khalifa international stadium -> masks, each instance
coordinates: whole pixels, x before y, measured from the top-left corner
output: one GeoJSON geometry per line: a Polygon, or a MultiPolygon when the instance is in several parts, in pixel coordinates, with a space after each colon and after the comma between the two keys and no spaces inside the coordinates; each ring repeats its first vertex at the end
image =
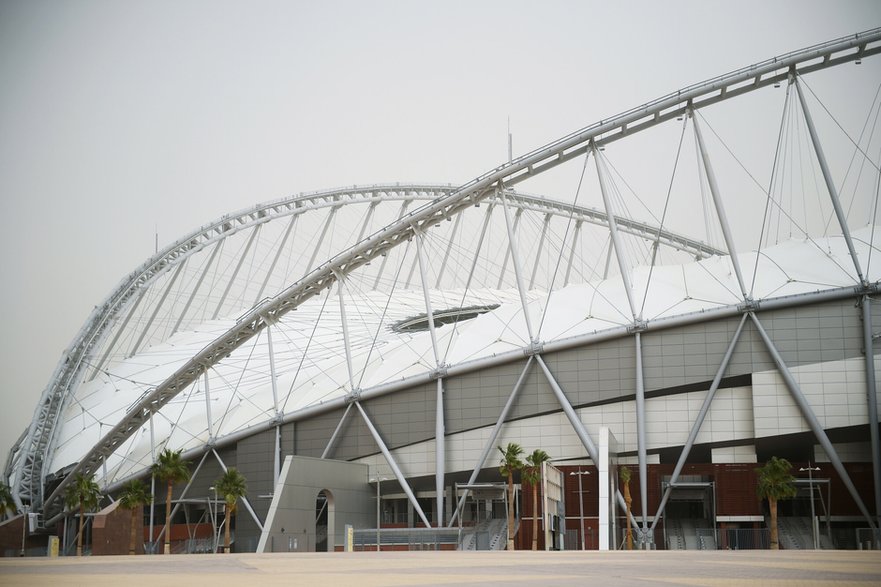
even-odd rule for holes
{"type": "MultiPolygon", "coordinates": [[[[29,423],[7,457],[4,475],[18,509],[31,513],[30,537],[60,536],[62,551],[71,551],[76,515],[61,499],[75,474],[92,475],[102,491],[101,509],[112,509],[122,484],[136,478],[151,484],[150,468],[162,450],[182,451],[193,477],[174,487],[173,527],[164,530],[165,487],[153,479],[154,505],[144,509],[144,549],[151,550],[166,530],[180,553],[216,549],[217,500],[213,482],[230,466],[246,477],[249,490],[235,517],[233,549],[240,552],[327,551],[355,548],[505,548],[507,498],[497,448],[513,443],[551,456],[542,476],[540,512],[517,474],[515,548],[530,548],[534,523],[540,524],[540,549],[618,549],[629,518],[637,549],[765,548],[768,505],[756,496],[756,469],[775,455],[792,462],[797,495],[780,504],[781,548],[876,548],[881,517],[881,460],[875,343],[881,331],[881,234],[877,234],[879,182],[878,94],[863,96],[866,106],[838,113],[823,88],[845,87],[854,76],[878,76],[881,28],[778,56],[684,88],[600,121],[493,168],[463,185],[390,183],[299,194],[226,215],[175,241],[122,279],[83,324],[59,362],[29,423]],[[565,169],[573,179],[568,193],[535,193],[529,181],[565,169]],[[631,515],[627,516],[617,467],[630,469],[631,515]],[[753,133],[747,148],[729,136],[753,133]]],[[[101,550],[99,511],[88,534],[93,554],[101,550]]]]}

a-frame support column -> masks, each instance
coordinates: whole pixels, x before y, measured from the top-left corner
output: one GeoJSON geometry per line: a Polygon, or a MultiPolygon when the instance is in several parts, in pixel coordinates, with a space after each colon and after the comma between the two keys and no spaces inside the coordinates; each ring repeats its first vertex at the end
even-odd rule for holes
{"type": "Polygon", "coordinates": [[[747,314],[744,314],[731,340],[693,425],[671,476],[669,485],[665,491],[651,525],[650,532],[653,531],[664,512],[665,507],[671,493],[672,487],[676,482],[687,459],[695,441],[726,370],[747,318],[747,314]]]}
{"type": "MultiPolygon", "coordinates": [[[[489,438],[485,444],[481,455],[476,462],[468,481],[469,486],[474,484],[490,453],[494,447],[502,427],[524,383],[532,365],[533,357],[530,356],[527,361],[510,394],[494,426],[489,438]]],[[[459,515],[469,492],[467,489],[459,499],[456,508],[451,517],[448,525],[451,527],[459,515]]]]}
{"type": "Polygon", "coordinates": [[[426,527],[431,527],[431,523],[429,522],[405,478],[382,438],[363,408],[357,400],[354,403],[373,438],[393,472],[397,480],[407,496],[410,503],[426,527]]]}
{"type": "Polygon", "coordinates": [[[767,333],[754,313],[750,313],[749,315],[776,365],[779,372],[804,418],[813,432],[817,440],[826,453],[832,464],[851,496],[870,526],[874,528],[874,521],[858,493],[832,444],[794,378],[767,333]]]}

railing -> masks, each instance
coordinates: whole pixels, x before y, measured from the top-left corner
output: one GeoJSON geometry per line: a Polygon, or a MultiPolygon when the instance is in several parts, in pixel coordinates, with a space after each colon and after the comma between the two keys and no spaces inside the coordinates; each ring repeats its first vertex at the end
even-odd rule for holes
{"type": "Polygon", "coordinates": [[[881,529],[875,528],[856,528],[857,548],[860,550],[881,550],[881,529]]]}
{"type": "MultiPolygon", "coordinates": [[[[452,550],[458,548],[461,543],[462,537],[459,528],[384,528],[379,530],[380,549],[397,550],[452,550]]],[[[353,546],[355,551],[365,551],[376,550],[377,542],[377,529],[355,529],[353,535],[353,546]]]]}
{"type": "Polygon", "coordinates": [[[725,550],[745,550],[766,549],[770,549],[770,530],[767,528],[748,529],[720,529],[716,531],[718,535],[718,549],[725,550]]]}

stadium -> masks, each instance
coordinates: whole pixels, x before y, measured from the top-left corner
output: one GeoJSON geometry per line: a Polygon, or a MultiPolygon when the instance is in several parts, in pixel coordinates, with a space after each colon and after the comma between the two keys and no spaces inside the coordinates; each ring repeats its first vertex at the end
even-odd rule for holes
{"type": "Polygon", "coordinates": [[[354,186],[292,196],[225,215],[160,250],[129,275],[97,306],[62,356],[26,429],[8,455],[4,475],[19,511],[28,511],[30,544],[43,549],[49,535],[61,536],[61,551],[71,552],[76,516],[61,499],[76,474],[93,475],[105,497],[89,531],[92,553],[110,548],[116,494],[129,479],[151,480],[150,470],[162,450],[180,451],[191,464],[192,479],[174,487],[173,526],[164,530],[164,487],[153,480],[154,505],[144,509],[144,550],[153,550],[167,530],[178,552],[216,551],[218,501],[214,481],[230,466],[244,474],[249,490],[235,518],[234,551],[339,551],[349,548],[504,548],[507,500],[497,448],[513,443],[551,455],[542,469],[538,512],[525,481],[516,496],[515,546],[528,549],[537,522],[540,549],[619,549],[629,520],[639,549],[766,548],[767,505],[756,497],[756,468],[776,455],[792,462],[798,494],[780,505],[781,548],[877,548],[881,515],[881,451],[878,438],[876,332],[881,321],[878,217],[877,92],[838,112],[824,90],[851,87],[853,76],[877,76],[881,28],[789,53],[701,82],[598,122],[508,161],[463,185],[401,184],[354,186]],[[617,468],[631,469],[632,516],[626,513],[617,468]],[[561,193],[532,193],[541,178],[556,174],[561,193]]]}

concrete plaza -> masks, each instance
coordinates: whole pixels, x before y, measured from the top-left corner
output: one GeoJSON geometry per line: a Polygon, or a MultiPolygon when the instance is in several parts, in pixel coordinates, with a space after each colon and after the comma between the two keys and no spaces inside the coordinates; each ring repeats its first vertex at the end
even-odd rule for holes
{"type": "Polygon", "coordinates": [[[678,585],[714,587],[756,585],[768,586],[881,585],[881,551],[763,551],[541,552],[519,551],[515,552],[419,552],[201,555],[90,557],[0,559],[0,585],[43,586],[66,585],[104,586],[133,585],[169,586],[210,585],[214,587],[256,585],[261,587],[284,586],[419,586],[496,585],[615,586],[678,585]]]}

